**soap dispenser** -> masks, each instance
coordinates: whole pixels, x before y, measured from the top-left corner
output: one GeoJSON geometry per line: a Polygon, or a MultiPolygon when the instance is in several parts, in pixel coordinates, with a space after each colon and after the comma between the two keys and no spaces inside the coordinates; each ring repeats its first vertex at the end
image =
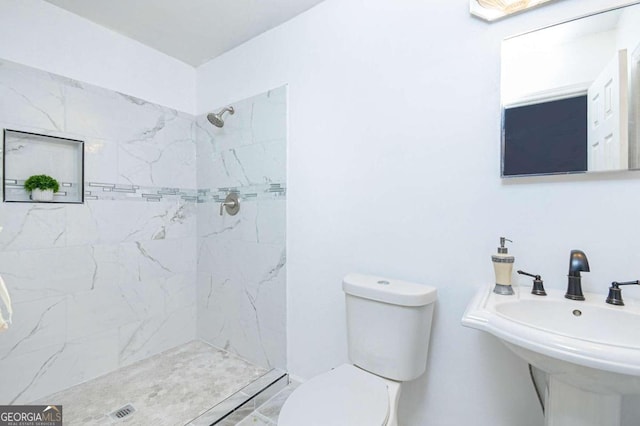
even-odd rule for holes
{"type": "Polygon", "coordinates": [[[512,283],[512,273],[514,261],[514,257],[508,254],[508,250],[505,246],[506,241],[512,242],[512,241],[501,236],[500,241],[500,247],[497,248],[497,253],[491,256],[495,273],[495,283],[494,293],[505,295],[513,295],[514,293],[511,283],[512,283]]]}

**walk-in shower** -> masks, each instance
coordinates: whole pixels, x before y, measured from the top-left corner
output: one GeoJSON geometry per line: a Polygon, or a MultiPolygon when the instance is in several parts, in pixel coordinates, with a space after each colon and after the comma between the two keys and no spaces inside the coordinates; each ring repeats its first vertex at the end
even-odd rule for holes
{"type": "Polygon", "coordinates": [[[223,117],[224,113],[229,112],[230,115],[233,115],[235,112],[235,108],[234,110],[233,106],[229,106],[222,109],[222,110],[217,113],[210,113],[207,115],[207,119],[210,123],[219,128],[222,128],[224,125],[224,121],[222,117],[223,117]]]}
{"type": "MultiPolygon", "coordinates": [[[[0,406],[61,406],[65,426],[125,423],[129,426],[233,425],[243,420],[286,384],[286,180],[287,101],[285,86],[195,116],[132,97],[0,59],[3,101],[11,107],[0,108],[1,127],[47,136],[39,139],[20,139],[11,164],[16,172],[4,185],[26,197],[20,202],[0,203],[0,273],[8,292],[0,288],[0,406]],[[57,160],[54,177],[68,193],[78,170],[84,164],[84,201],[73,205],[37,203],[27,198],[23,183],[30,176],[47,172],[51,151],[57,160]],[[235,216],[219,216],[219,205],[229,193],[238,194],[244,208],[235,216]],[[85,156],[68,158],[66,140],[83,141],[85,156]],[[69,102],[38,102],[54,92],[67,94],[69,102]],[[228,120],[223,132],[208,123],[221,125],[228,120]]],[[[276,423],[267,409],[254,414],[266,424],[276,423]]],[[[76,155],[75,143],[69,150],[76,155]]]]}

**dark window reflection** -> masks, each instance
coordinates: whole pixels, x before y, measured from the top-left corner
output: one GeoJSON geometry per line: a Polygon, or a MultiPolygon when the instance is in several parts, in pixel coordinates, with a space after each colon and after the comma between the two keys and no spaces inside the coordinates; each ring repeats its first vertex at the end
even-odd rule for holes
{"type": "Polygon", "coordinates": [[[504,114],[504,142],[503,175],[507,176],[533,174],[583,172],[587,171],[587,95],[582,96],[505,109],[504,114]]]}

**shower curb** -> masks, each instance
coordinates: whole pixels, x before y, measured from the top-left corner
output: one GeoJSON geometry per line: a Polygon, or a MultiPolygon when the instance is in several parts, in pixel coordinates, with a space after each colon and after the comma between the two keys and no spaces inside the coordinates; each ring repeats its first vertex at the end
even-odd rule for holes
{"type": "Polygon", "coordinates": [[[190,422],[185,426],[221,426],[234,425],[249,415],[261,405],[286,387],[289,383],[289,378],[288,373],[278,370],[273,369],[221,402],[190,422]]]}

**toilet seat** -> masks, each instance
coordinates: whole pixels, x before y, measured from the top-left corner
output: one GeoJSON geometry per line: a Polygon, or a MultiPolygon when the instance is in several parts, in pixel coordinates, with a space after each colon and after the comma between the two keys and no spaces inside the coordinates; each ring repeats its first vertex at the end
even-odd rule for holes
{"type": "Polygon", "coordinates": [[[389,417],[389,390],[385,381],[352,365],[346,364],[311,379],[298,387],[285,402],[278,419],[278,426],[382,426],[386,424],[389,417]]]}

